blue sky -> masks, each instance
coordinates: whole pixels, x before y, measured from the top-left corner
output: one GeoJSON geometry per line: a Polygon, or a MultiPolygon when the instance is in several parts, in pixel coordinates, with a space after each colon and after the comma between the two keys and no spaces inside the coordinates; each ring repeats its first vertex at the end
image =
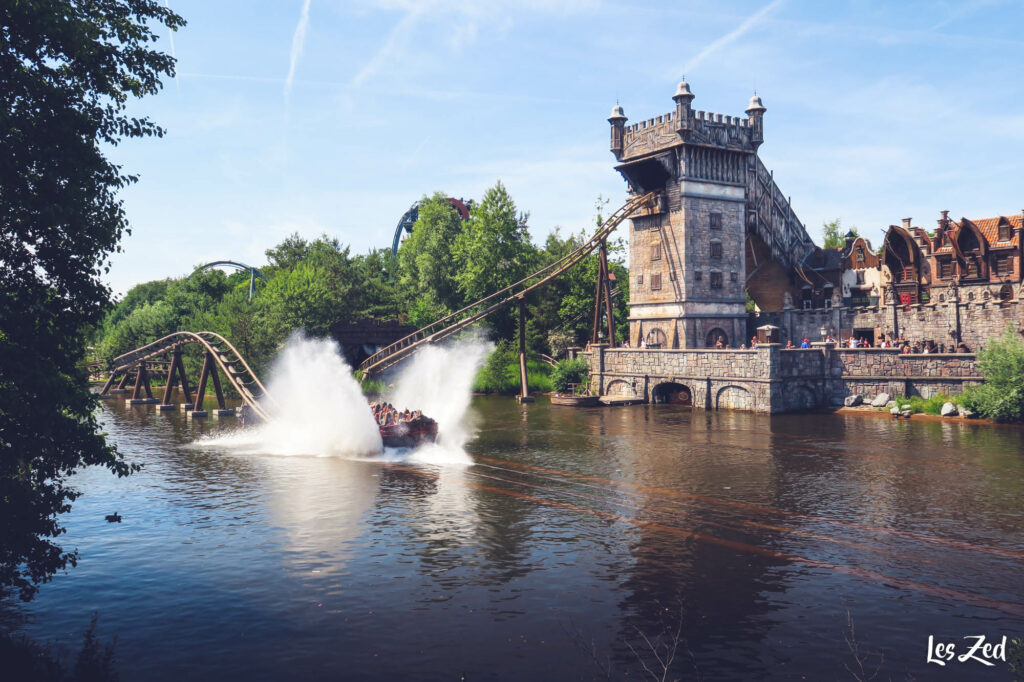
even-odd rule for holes
{"type": "MultiPolygon", "coordinates": [[[[670,112],[675,85],[684,73],[696,96],[694,108],[740,116],[755,86],[767,108],[762,158],[816,240],[823,221],[839,217],[877,242],[883,228],[907,216],[930,228],[942,208],[958,218],[1009,214],[1024,210],[1024,90],[1024,4],[1017,0],[842,1],[780,0],[633,2],[594,0],[168,0],[190,23],[172,37],[179,75],[158,95],[132,105],[168,129],[165,138],[123,143],[112,156],[142,180],[123,194],[133,230],[114,259],[109,281],[117,293],[145,280],[185,274],[196,264],[226,258],[262,265],[264,251],[291,233],[336,236],[356,253],[390,244],[395,224],[413,201],[438,189],[456,197],[478,198],[500,178],[530,219],[532,235],[540,242],[555,225],[572,232],[591,228],[598,194],[622,204],[626,186],[613,168],[606,118],[617,99],[632,122],[670,112]]],[[[172,51],[166,35],[159,47],[172,51]]]]}

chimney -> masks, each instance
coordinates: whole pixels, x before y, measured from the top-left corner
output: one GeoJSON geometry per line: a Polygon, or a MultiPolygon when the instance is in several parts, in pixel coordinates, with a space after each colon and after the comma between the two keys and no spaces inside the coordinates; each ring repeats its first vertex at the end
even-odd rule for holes
{"type": "Polygon", "coordinates": [[[908,217],[902,219],[902,225],[904,229],[909,231],[911,228],[911,224],[912,218],[908,217]]]}

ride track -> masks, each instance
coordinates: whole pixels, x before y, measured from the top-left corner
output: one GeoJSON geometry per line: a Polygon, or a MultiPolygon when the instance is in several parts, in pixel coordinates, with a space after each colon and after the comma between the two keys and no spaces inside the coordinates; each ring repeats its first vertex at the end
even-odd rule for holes
{"type": "MultiPolygon", "coordinates": [[[[421,329],[382,349],[365,360],[359,368],[367,376],[381,372],[425,346],[442,341],[496,312],[524,299],[526,295],[559,277],[597,249],[604,250],[606,240],[619,224],[638,209],[653,202],[656,193],[651,192],[631,199],[611,215],[591,237],[578,248],[540,270],[421,329]]],[[[237,349],[221,335],[207,331],[197,332],[184,331],[171,334],[113,359],[110,376],[100,394],[107,395],[116,377],[121,375],[123,384],[132,370],[144,374],[141,378],[137,376],[136,399],[141,384],[149,391],[145,369],[147,361],[172,353],[174,357],[168,375],[164,404],[168,403],[176,369],[187,399],[189,393],[179,350],[188,344],[199,344],[206,350],[206,357],[199,383],[200,402],[204,395],[207,377],[212,377],[218,398],[222,400],[219,382],[214,364],[219,365],[228,381],[245,403],[262,419],[269,419],[268,408],[275,404],[273,399],[237,349]]],[[[611,293],[605,288],[609,317],[611,293]]]]}
{"type": "Polygon", "coordinates": [[[609,235],[636,210],[653,202],[656,193],[651,192],[632,199],[616,210],[586,242],[575,250],[527,277],[465,307],[381,349],[363,361],[358,368],[366,376],[377,374],[394,365],[426,345],[437,343],[465,329],[492,314],[524,299],[526,295],[559,277],[597,249],[602,248],[609,235]]]}
{"type": "Polygon", "coordinates": [[[230,384],[244,401],[261,419],[269,419],[268,407],[276,404],[254,372],[236,348],[221,335],[207,331],[197,332],[184,331],[173,333],[149,344],[114,358],[111,374],[100,394],[106,395],[118,374],[126,376],[132,369],[143,366],[146,361],[171,353],[175,355],[168,378],[168,387],[173,383],[173,374],[176,364],[183,378],[185,369],[180,363],[180,349],[185,345],[198,344],[204,348],[206,355],[198,392],[201,397],[205,392],[205,377],[212,375],[219,394],[219,383],[213,363],[218,364],[230,384]]]}

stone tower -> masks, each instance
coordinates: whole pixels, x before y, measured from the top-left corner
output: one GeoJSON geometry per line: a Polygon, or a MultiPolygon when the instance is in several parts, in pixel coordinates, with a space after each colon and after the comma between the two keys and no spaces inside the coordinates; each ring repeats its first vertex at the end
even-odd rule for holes
{"type": "Polygon", "coordinates": [[[614,106],[611,117],[611,150],[620,163],[615,167],[627,181],[631,195],[658,192],[657,205],[633,216],[630,235],[630,344],[636,348],[645,340],[648,347],[677,348],[715,347],[717,340],[737,348],[746,339],[746,293],[751,276],[757,271],[761,308],[782,309],[786,291],[792,293],[797,286],[792,272],[814,246],[756,154],[763,140],[764,107],[756,94],[751,99],[744,118],[692,110],[694,96],[685,80],[676,87],[674,112],[628,126],[622,106],[614,106]]]}

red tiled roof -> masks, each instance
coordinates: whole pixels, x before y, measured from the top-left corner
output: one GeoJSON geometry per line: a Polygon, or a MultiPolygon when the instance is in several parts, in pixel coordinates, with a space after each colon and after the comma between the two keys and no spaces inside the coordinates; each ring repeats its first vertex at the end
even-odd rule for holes
{"type": "MultiPolygon", "coordinates": [[[[968,219],[973,224],[978,227],[989,246],[999,246],[1016,245],[1017,241],[1014,229],[1024,224],[1024,216],[1018,214],[1011,216],[1001,216],[979,219],[968,219]],[[1011,240],[1000,242],[998,238],[999,234],[999,224],[1004,220],[1009,224],[1011,231],[1011,240]]],[[[951,235],[957,228],[961,227],[962,223],[950,221],[950,227],[947,234],[951,235]]],[[[936,253],[948,253],[953,251],[952,247],[947,244],[936,250],[936,253]]]]}

